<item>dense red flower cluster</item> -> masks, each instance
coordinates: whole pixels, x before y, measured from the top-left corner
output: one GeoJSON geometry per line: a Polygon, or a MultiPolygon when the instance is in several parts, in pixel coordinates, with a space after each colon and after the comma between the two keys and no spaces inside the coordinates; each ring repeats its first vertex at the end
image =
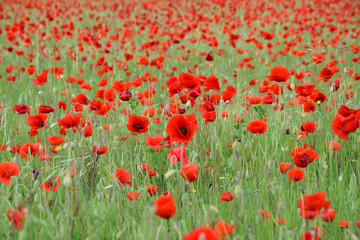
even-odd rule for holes
{"type": "MultiPolygon", "coordinates": [[[[58,211],[64,212],[80,224],[71,222],[71,234],[92,234],[106,238],[84,225],[81,215],[90,205],[79,203],[79,196],[98,200],[113,206],[117,200],[121,209],[133,209],[133,214],[144,213],[146,223],[167,220],[166,236],[161,224],[155,238],[175,238],[174,231],[177,238],[200,240],[225,238],[239,227],[244,238],[250,237],[243,230],[246,223],[252,239],[263,237],[252,232],[252,225],[257,225],[256,230],[274,223],[274,227],[295,222],[281,215],[283,202],[298,208],[300,217],[313,221],[319,214],[324,222],[336,221],[340,229],[353,228],[351,221],[336,219],[337,215],[350,216],[337,206],[333,209],[324,191],[306,195],[308,188],[327,190],[334,204],[346,204],[331,197],[345,181],[354,192],[349,198],[356,198],[358,169],[360,114],[359,104],[360,62],[359,27],[360,1],[308,0],[247,1],[243,0],[173,1],[169,0],[115,1],[83,1],[49,0],[28,1],[8,0],[0,5],[0,97],[0,180],[6,206],[18,201],[39,205],[29,220],[29,212],[19,204],[18,209],[8,209],[6,216],[15,229],[26,230],[27,226],[44,225],[49,216],[52,226],[59,218],[58,211]],[[68,213],[62,201],[71,201],[68,213]],[[318,180],[327,177],[338,179],[334,182],[318,180]],[[260,219],[256,223],[247,222],[253,216],[260,219]],[[239,205],[241,218],[234,217],[239,205]],[[220,219],[208,213],[208,206],[220,219]],[[144,206],[152,211],[148,217],[144,206]]],[[[326,230],[307,222],[301,239],[322,239],[326,230]]],[[[115,221],[119,236],[130,230],[125,216],[115,221]]],[[[19,237],[10,231],[6,237],[19,237]]],[[[268,231],[279,237],[278,231],[268,231]]],[[[25,233],[20,237],[36,235],[25,233]]]]}

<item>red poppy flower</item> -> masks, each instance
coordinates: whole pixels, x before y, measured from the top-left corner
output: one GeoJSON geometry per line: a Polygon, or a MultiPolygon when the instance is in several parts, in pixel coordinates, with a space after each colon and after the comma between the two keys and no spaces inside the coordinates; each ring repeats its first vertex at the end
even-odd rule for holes
{"type": "Polygon", "coordinates": [[[201,239],[208,240],[217,240],[219,239],[216,235],[214,231],[209,227],[198,227],[185,235],[182,240],[197,240],[201,239]]]}
{"type": "Polygon", "coordinates": [[[96,111],[100,109],[103,105],[103,103],[99,100],[95,100],[95,99],[91,101],[90,104],[90,111],[96,111]]]}
{"type": "Polygon", "coordinates": [[[249,102],[251,105],[260,104],[262,103],[263,99],[261,96],[259,96],[255,95],[257,96],[252,96],[249,98],[249,102]]]}
{"type": "Polygon", "coordinates": [[[34,115],[28,118],[27,121],[28,125],[33,128],[35,129],[39,129],[44,127],[45,126],[45,122],[47,118],[47,115],[45,114],[37,114],[39,115],[34,115]]]}
{"type": "Polygon", "coordinates": [[[124,54],[125,60],[127,61],[131,61],[133,59],[134,55],[133,54],[125,53],[124,54]]]}
{"type": "Polygon", "coordinates": [[[73,113],[68,113],[64,118],[60,119],[58,119],[58,123],[61,127],[66,128],[75,128],[79,125],[82,115],[80,112],[79,114],[73,113]]]}
{"type": "Polygon", "coordinates": [[[287,162],[281,162],[279,165],[279,169],[281,173],[285,173],[291,168],[291,164],[287,162]]]}
{"type": "Polygon", "coordinates": [[[139,197],[141,193],[136,191],[130,191],[127,195],[126,193],[126,197],[131,201],[137,200],[139,197]]]}
{"type": "Polygon", "coordinates": [[[323,237],[325,232],[324,228],[320,228],[317,226],[313,228],[312,227],[312,231],[306,231],[303,235],[302,233],[301,240],[321,240],[323,237]],[[318,231],[321,229],[323,231],[318,231]]]}
{"type": "Polygon", "coordinates": [[[216,110],[214,106],[214,103],[209,101],[205,101],[204,104],[199,105],[201,106],[201,113],[203,113],[203,114],[207,112],[214,112],[216,110]]]}
{"type": "Polygon", "coordinates": [[[27,71],[29,74],[29,75],[33,75],[34,74],[36,70],[34,66],[35,65],[29,65],[27,71]]]}
{"type": "Polygon", "coordinates": [[[309,163],[309,156],[308,154],[304,152],[299,152],[301,153],[297,153],[294,157],[294,163],[297,167],[301,167],[303,168],[307,167],[307,166],[309,163]]]}
{"type": "Polygon", "coordinates": [[[180,73],[178,78],[180,83],[183,87],[191,89],[196,87],[200,85],[200,81],[198,77],[187,73],[180,73]]]}
{"type": "Polygon", "coordinates": [[[149,62],[148,58],[146,56],[142,56],[137,63],[137,65],[147,65],[149,62]]]}
{"type": "Polygon", "coordinates": [[[211,111],[213,112],[206,112],[202,114],[203,119],[204,117],[205,123],[205,124],[209,124],[207,123],[212,122],[216,120],[217,112],[215,111],[211,111]]]}
{"type": "Polygon", "coordinates": [[[296,147],[294,148],[293,148],[290,154],[293,159],[294,157],[294,164],[298,167],[304,168],[310,163],[319,158],[319,154],[317,154],[314,150],[309,148],[307,149],[305,149],[301,147],[296,147]]]}
{"type": "Polygon", "coordinates": [[[303,86],[296,86],[295,89],[296,93],[302,96],[306,97],[310,95],[311,95],[314,90],[316,86],[317,85],[305,85],[303,86]]]}
{"type": "Polygon", "coordinates": [[[168,158],[171,162],[171,164],[175,164],[178,161],[180,161],[183,165],[184,166],[188,164],[189,162],[189,160],[186,154],[186,150],[185,146],[181,146],[183,147],[179,147],[171,149],[170,149],[169,153],[168,158]]]}
{"type": "Polygon", "coordinates": [[[50,113],[55,111],[55,109],[50,106],[44,105],[40,105],[39,108],[39,113],[50,113]]]}
{"type": "Polygon", "coordinates": [[[256,134],[260,134],[260,135],[264,133],[267,129],[266,118],[262,120],[255,120],[250,122],[246,127],[250,132],[256,134]]]}
{"type": "Polygon", "coordinates": [[[303,122],[301,126],[301,130],[306,132],[307,133],[312,133],[314,132],[317,125],[318,124],[316,124],[313,122],[309,122],[305,123],[303,122]]]}
{"type": "Polygon", "coordinates": [[[266,222],[271,216],[271,215],[268,210],[262,210],[264,209],[260,210],[259,212],[263,219],[262,220],[264,223],[266,219],[266,222]]]}
{"type": "Polygon", "coordinates": [[[214,225],[214,231],[217,236],[221,238],[223,238],[232,233],[232,230],[237,228],[236,226],[232,224],[232,225],[229,224],[224,221],[221,221],[217,219],[217,224],[214,225]]]}
{"type": "Polygon", "coordinates": [[[15,210],[9,209],[8,209],[7,213],[7,217],[8,219],[13,225],[16,229],[23,230],[23,224],[26,218],[26,214],[27,216],[29,214],[27,209],[25,208],[20,210],[13,209],[15,210]]]}
{"type": "Polygon", "coordinates": [[[338,136],[343,140],[348,140],[349,136],[348,137],[349,133],[355,132],[360,126],[360,122],[356,115],[353,114],[346,118],[342,118],[338,115],[335,116],[332,121],[332,130],[334,134],[338,136]]]}
{"type": "Polygon", "coordinates": [[[132,94],[130,92],[126,91],[125,91],[121,93],[120,93],[119,97],[121,101],[128,101],[132,98],[132,94]]]}
{"type": "Polygon", "coordinates": [[[51,136],[46,139],[51,145],[56,146],[62,144],[64,141],[62,137],[60,136],[51,136]]]}
{"type": "Polygon", "coordinates": [[[80,94],[76,96],[72,98],[71,97],[71,102],[75,103],[73,102],[78,103],[84,105],[88,105],[89,103],[89,101],[85,94],[80,94]]]}
{"type": "Polygon", "coordinates": [[[63,101],[59,101],[58,104],[58,108],[64,110],[62,111],[66,111],[67,107],[66,103],[63,101]]]}
{"type": "Polygon", "coordinates": [[[146,137],[145,142],[148,146],[151,146],[151,148],[156,150],[159,151],[159,148],[162,147],[162,143],[161,143],[164,139],[165,138],[161,135],[158,134],[153,137],[150,136],[150,135],[146,137]]]}
{"type": "Polygon", "coordinates": [[[220,202],[226,201],[224,202],[229,202],[233,200],[233,196],[231,192],[223,192],[220,197],[220,202]]]}
{"type": "Polygon", "coordinates": [[[54,191],[52,192],[57,192],[57,189],[61,182],[60,176],[59,178],[56,174],[53,181],[47,181],[41,184],[40,187],[46,191],[47,192],[54,191]]]}
{"type": "Polygon", "coordinates": [[[94,154],[96,153],[97,155],[101,155],[107,153],[108,150],[106,146],[104,144],[101,148],[101,150],[98,145],[94,145],[93,148],[94,154]]]}
{"type": "Polygon", "coordinates": [[[149,117],[153,117],[154,116],[156,112],[154,108],[149,108],[145,110],[144,110],[142,114],[143,114],[143,116],[149,117]]]}
{"type": "Polygon", "coordinates": [[[314,160],[319,158],[319,154],[315,151],[312,149],[308,149],[310,148],[304,150],[304,152],[308,154],[309,158],[309,163],[312,163],[314,160]]]}
{"type": "MultiPolygon", "coordinates": [[[[71,173],[70,171],[71,175],[69,176],[72,178],[74,178],[74,177],[76,173],[76,168],[73,166],[69,166],[68,169],[70,169],[71,173]]],[[[66,177],[68,173],[68,172],[67,170],[64,174],[66,177]]]]}
{"type": "Polygon", "coordinates": [[[71,107],[72,112],[73,111],[79,112],[83,111],[83,106],[81,104],[77,103],[75,104],[71,107]]]}
{"type": "Polygon", "coordinates": [[[206,78],[203,84],[204,87],[207,87],[203,90],[206,92],[207,92],[212,89],[216,91],[216,92],[220,92],[219,80],[213,75],[211,75],[207,78],[206,78]]]}
{"type": "Polygon", "coordinates": [[[145,117],[128,115],[128,124],[125,126],[129,129],[128,130],[134,133],[146,133],[148,130],[149,123],[149,119],[145,117]]]}
{"type": "Polygon", "coordinates": [[[325,61],[325,55],[320,53],[314,53],[312,56],[312,61],[316,64],[317,64],[321,63],[325,61]]]}
{"type": "Polygon", "coordinates": [[[317,103],[319,103],[317,104],[322,103],[327,100],[327,96],[323,93],[316,89],[311,93],[311,95],[309,96],[312,101],[317,103]]]}
{"type": "Polygon", "coordinates": [[[337,224],[342,228],[343,228],[347,229],[348,227],[348,221],[346,220],[340,220],[337,224]]]}
{"type": "Polygon", "coordinates": [[[0,151],[6,150],[8,146],[6,144],[4,145],[0,145],[0,151]]]}
{"type": "MultiPolygon", "coordinates": [[[[54,146],[56,147],[53,147],[49,150],[53,153],[56,153],[60,151],[62,148],[63,147],[57,146],[59,147],[54,146]]],[[[44,158],[41,160],[44,161],[50,159],[50,155],[46,155],[45,153],[40,153],[40,157],[44,158]]]]}
{"type": "Polygon", "coordinates": [[[141,165],[141,169],[142,171],[146,171],[150,169],[151,169],[151,165],[149,164],[142,163],[141,165]]]}
{"type": "Polygon", "coordinates": [[[111,88],[106,90],[105,89],[104,96],[104,97],[107,101],[112,102],[115,100],[116,96],[113,89],[111,88]]]}
{"type": "Polygon", "coordinates": [[[320,214],[320,210],[324,208],[324,210],[330,209],[329,208],[331,204],[330,200],[325,200],[326,196],[326,192],[319,192],[314,194],[306,195],[298,201],[298,207],[300,210],[300,215],[304,218],[310,220],[312,220],[316,218],[316,216],[320,214]]]}
{"type": "Polygon", "coordinates": [[[232,98],[236,95],[237,91],[235,87],[228,85],[222,93],[221,95],[223,99],[224,102],[231,101],[232,98]]]}
{"type": "Polygon", "coordinates": [[[36,154],[40,154],[39,150],[41,143],[36,143],[34,144],[30,142],[23,144],[20,148],[19,152],[21,157],[25,158],[28,162],[28,157],[38,155],[36,154]]]}
{"type": "Polygon", "coordinates": [[[168,219],[174,216],[176,211],[176,207],[172,194],[167,194],[169,195],[161,195],[160,198],[159,198],[154,201],[155,207],[155,214],[160,217],[163,218],[168,219]]]}
{"type": "Polygon", "coordinates": [[[131,179],[131,173],[125,170],[121,169],[117,168],[119,169],[116,169],[115,175],[116,177],[119,181],[119,186],[121,187],[126,184],[130,185],[131,186],[132,186],[132,182],[129,181],[130,177],[131,179]]]}
{"type": "Polygon", "coordinates": [[[105,102],[107,103],[101,105],[99,109],[97,109],[95,113],[99,115],[106,115],[111,108],[112,106],[114,110],[114,105],[112,105],[108,102],[105,102]]]}
{"type": "Polygon", "coordinates": [[[43,85],[46,81],[47,83],[47,72],[43,72],[43,73],[37,76],[36,77],[36,78],[32,80],[35,84],[41,86],[39,85],[43,85]]]}
{"type": "Polygon", "coordinates": [[[184,179],[190,181],[188,182],[193,182],[197,180],[198,176],[198,166],[196,164],[190,163],[192,164],[188,164],[180,169],[180,173],[181,175],[184,179]]]}
{"type": "Polygon", "coordinates": [[[306,78],[305,77],[304,71],[300,71],[299,75],[296,71],[294,74],[294,77],[299,80],[304,79],[302,78],[306,78]]]}
{"type": "Polygon", "coordinates": [[[13,107],[13,111],[16,112],[18,112],[18,116],[19,115],[25,114],[30,112],[30,107],[24,104],[18,104],[20,105],[16,105],[13,107]]]}
{"type": "Polygon", "coordinates": [[[326,222],[331,221],[333,221],[336,215],[336,211],[337,210],[333,209],[330,208],[326,210],[322,212],[321,211],[321,215],[322,219],[326,222]]]}
{"type": "Polygon", "coordinates": [[[6,78],[6,81],[12,82],[10,81],[15,82],[17,78],[17,77],[18,76],[10,76],[6,78]]]}
{"type": "Polygon", "coordinates": [[[86,136],[86,138],[91,136],[92,134],[93,129],[92,125],[87,125],[85,128],[80,130],[80,133],[84,135],[85,138],[86,136]]]}
{"type": "Polygon", "coordinates": [[[279,66],[273,67],[270,72],[270,74],[269,76],[265,76],[271,81],[281,82],[285,82],[290,78],[290,74],[288,68],[284,66],[280,65],[279,66]]]}
{"type": "Polygon", "coordinates": [[[174,96],[175,94],[180,92],[184,87],[185,86],[182,86],[180,82],[177,77],[178,76],[172,76],[174,77],[170,77],[166,83],[166,84],[168,88],[168,92],[170,97],[174,96]]]}
{"type": "Polygon", "coordinates": [[[7,186],[11,184],[11,177],[19,175],[20,171],[20,169],[16,163],[12,162],[3,162],[5,163],[0,163],[0,182],[2,182],[7,186]]]}
{"type": "Polygon", "coordinates": [[[289,177],[293,182],[297,182],[301,181],[304,177],[304,171],[302,169],[298,168],[294,168],[292,169],[287,173],[289,177]]]}
{"type": "Polygon", "coordinates": [[[345,105],[341,105],[337,112],[341,117],[346,118],[354,114],[355,116],[359,111],[360,113],[360,109],[356,110],[355,109],[351,109],[345,105]]]}
{"type": "Polygon", "coordinates": [[[299,96],[297,97],[296,98],[296,102],[300,107],[301,105],[302,109],[305,113],[310,112],[314,112],[316,108],[315,104],[310,100],[307,97],[299,96]]]}
{"type": "Polygon", "coordinates": [[[34,136],[38,134],[38,130],[35,128],[31,128],[29,132],[28,130],[28,134],[31,136],[34,136]]]}
{"type": "Polygon", "coordinates": [[[286,224],[286,222],[285,217],[279,217],[273,221],[273,223],[282,224],[286,224]]]}
{"type": "Polygon", "coordinates": [[[159,187],[158,187],[154,185],[148,185],[146,188],[149,195],[152,196],[157,194],[158,192],[159,187]]]}
{"type": "Polygon", "coordinates": [[[333,69],[325,68],[321,70],[319,74],[319,79],[326,82],[329,81],[330,78],[334,75],[335,71],[333,69]]]}
{"type": "Polygon", "coordinates": [[[177,115],[172,117],[169,121],[167,125],[166,132],[170,137],[172,141],[179,142],[187,143],[187,142],[191,141],[198,127],[198,123],[196,117],[194,113],[190,114],[189,114],[185,117],[182,115],[177,115]]]}
{"type": "Polygon", "coordinates": [[[131,84],[133,83],[129,82],[124,83],[119,81],[114,81],[112,87],[115,91],[119,94],[125,91],[125,92],[129,90],[128,89],[133,85],[131,84]]]}
{"type": "Polygon", "coordinates": [[[333,140],[328,143],[326,143],[327,147],[328,148],[330,148],[333,152],[334,150],[334,152],[339,150],[341,146],[342,145],[338,142],[333,140]]]}

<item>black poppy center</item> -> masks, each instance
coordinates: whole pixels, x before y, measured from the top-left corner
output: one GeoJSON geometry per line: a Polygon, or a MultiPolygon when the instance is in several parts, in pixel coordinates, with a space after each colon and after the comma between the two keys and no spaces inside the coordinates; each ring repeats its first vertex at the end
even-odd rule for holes
{"type": "Polygon", "coordinates": [[[180,127],[179,128],[180,132],[185,136],[186,136],[188,130],[186,129],[188,128],[180,127]]]}
{"type": "Polygon", "coordinates": [[[309,162],[309,155],[305,153],[305,154],[300,157],[299,160],[302,164],[308,164],[309,162]]]}
{"type": "Polygon", "coordinates": [[[138,131],[143,129],[144,127],[139,123],[135,124],[134,123],[133,127],[138,130],[138,131]]]}

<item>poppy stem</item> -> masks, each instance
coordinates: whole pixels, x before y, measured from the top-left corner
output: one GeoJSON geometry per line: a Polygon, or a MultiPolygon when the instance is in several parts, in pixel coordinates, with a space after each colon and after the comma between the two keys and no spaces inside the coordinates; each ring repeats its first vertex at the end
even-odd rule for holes
{"type": "Polygon", "coordinates": [[[169,234],[170,236],[170,219],[167,219],[168,235],[169,234]]]}
{"type": "Polygon", "coordinates": [[[259,160],[258,158],[259,162],[261,158],[259,157],[261,157],[260,152],[260,148],[259,135],[261,134],[258,134],[257,137],[258,150],[259,160]]]}

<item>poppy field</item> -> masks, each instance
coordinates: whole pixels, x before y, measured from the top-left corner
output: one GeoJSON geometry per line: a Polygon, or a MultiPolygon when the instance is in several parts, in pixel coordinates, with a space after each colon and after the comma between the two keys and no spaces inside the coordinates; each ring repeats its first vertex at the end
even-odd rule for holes
{"type": "Polygon", "coordinates": [[[360,3],[356,0],[258,0],[186,0],[182,1],[160,0],[117,1],[65,0],[3,0],[0,10],[0,239],[173,239],[196,240],[231,239],[348,239],[360,239],[360,3]]]}

